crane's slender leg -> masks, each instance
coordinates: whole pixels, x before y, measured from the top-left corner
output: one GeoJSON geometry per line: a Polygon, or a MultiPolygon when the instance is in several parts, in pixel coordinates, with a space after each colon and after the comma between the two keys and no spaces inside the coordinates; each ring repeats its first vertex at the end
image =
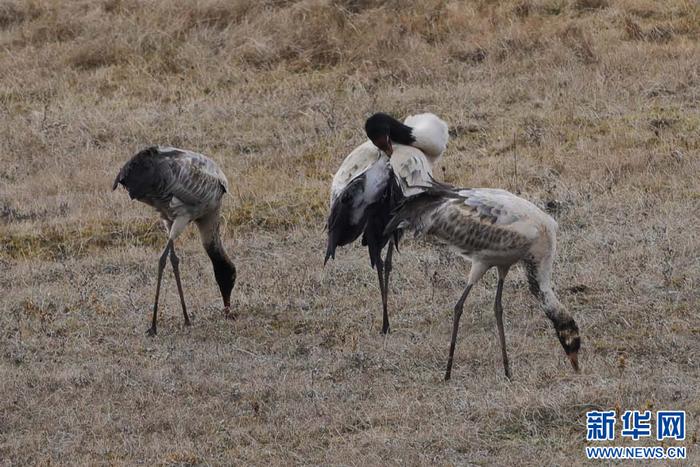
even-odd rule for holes
{"type": "Polygon", "coordinates": [[[451,377],[451,371],[453,363],[453,360],[459,326],[459,322],[463,309],[463,305],[473,285],[469,282],[454,309],[453,328],[448,359],[445,377],[445,381],[448,381],[451,377]]]}
{"type": "Polygon", "coordinates": [[[168,255],[172,246],[173,242],[172,240],[168,240],[167,244],[160,257],[158,264],[157,284],[155,298],[153,308],[152,323],[151,327],[146,331],[147,335],[151,336],[155,336],[157,333],[157,314],[160,291],[163,271],[167,260],[168,255]]]}
{"type": "Polygon", "coordinates": [[[502,352],[503,362],[506,377],[510,380],[511,376],[509,363],[507,354],[503,320],[502,293],[504,284],[504,280],[510,267],[506,266],[504,267],[498,267],[498,282],[494,308],[496,320],[502,352]]]}
{"type": "Polygon", "coordinates": [[[175,252],[174,243],[170,251],[170,258],[175,278],[184,317],[184,322],[187,327],[191,324],[188,315],[186,307],[180,275],[179,266],[179,259],[175,252]]]}
{"type": "Polygon", "coordinates": [[[469,293],[475,283],[482,277],[489,267],[481,263],[473,262],[471,268],[467,286],[454,308],[453,327],[452,335],[445,377],[445,381],[450,380],[457,335],[459,327],[459,323],[463,310],[464,304],[469,293]]]}
{"type": "Polygon", "coordinates": [[[390,327],[388,315],[388,304],[389,282],[389,278],[392,267],[392,261],[394,240],[390,239],[388,246],[388,250],[385,258],[384,267],[384,283],[382,293],[383,319],[382,334],[386,334],[390,331],[390,327]]]}
{"type": "Polygon", "coordinates": [[[158,264],[158,270],[156,292],[153,309],[152,324],[146,333],[150,336],[155,336],[157,333],[157,311],[163,272],[169,254],[173,246],[174,241],[182,232],[189,222],[189,219],[180,217],[171,223],[166,221],[166,225],[170,225],[169,239],[167,244],[160,257],[158,264]]]}
{"type": "Polygon", "coordinates": [[[381,259],[381,252],[375,265],[377,273],[382,301],[383,311],[383,319],[382,334],[386,334],[388,331],[388,319],[386,311],[386,297],[384,285],[385,285],[384,276],[384,265],[381,259]]]}

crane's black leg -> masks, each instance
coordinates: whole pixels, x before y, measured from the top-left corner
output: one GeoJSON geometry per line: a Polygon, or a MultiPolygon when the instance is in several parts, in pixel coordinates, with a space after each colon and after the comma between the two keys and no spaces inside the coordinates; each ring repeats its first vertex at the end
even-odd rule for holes
{"type": "Polygon", "coordinates": [[[445,381],[449,380],[451,376],[451,371],[452,367],[457,335],[459,327],[459,323],[463,310],[464,304],[470,291],[473,286],[484,274],[490,267],[486,265],[478,262],[473,262],[472,265],[469,276],[468,283],[462,295],[456,304],[454,309],[453,328],[447,367],[445,375],[445,381]]]}
{"type": "Polygon", "coordinates": [[[466,287],[462,295],[454,308],[453,328],[449,353],[446,372],[445,375],[445,381],[449,380],[451,376],[451,371],[453,363],[453,360],[459,326],[459,322],[463,311],[464,303],[473,285],[470,282],[466,287]]]}
{"type": "Polygon", "coordinates": [[[180,275],[179,266],[179,259],[175,252],[174,243],[170,251],[170,258],[175,278],[183,312],[185,325],[188,326],[191,324],[188,315],[186,307],[180,275]]]}
{"type": "Polygon", "coordinates": [[[389,282],[389,278],[392,267],[393,243],[393,238],[389,243],[384,266],[384,283],[382,293],[383,319],[382,334],[386,334],[390,331],[390,327],[388,315],[388,304],[389,282]]]}
{"type": "Polygon", "coordinates": [[[157,313],[160,290],[163,271],[167,260],[168,255],[173,245],[173,241],[169,240],[163,252],[160,257],[158,264],[158,268],[157,283],[155,299],[153,309],[152,323],[151,327],[146,331],[147,335],[151,336],[155,336],[157,333],[157,313]]]}
{"type": "Polygon", "coordinates": [[[375,265],[376,268],[379,284],[382,301],[383,311],[383,317],[382,334],[386,334],[388,331],[388,319],[387,314],[386,299],[384,273],[384,266],[380,255],[378,260],[375,265]]]}
{"type": "Polygon", "coordinates": [[[511,374],[507,353],[505,336],[503,322],[503,310],[501,301],[505,275],[507,272],[507,268],[503,274],[502,271],[499,267],[499,276],[495,301],[494,308],[497,325],[502,352],[503,363],[506,377],[510,380],[511,374]]]}

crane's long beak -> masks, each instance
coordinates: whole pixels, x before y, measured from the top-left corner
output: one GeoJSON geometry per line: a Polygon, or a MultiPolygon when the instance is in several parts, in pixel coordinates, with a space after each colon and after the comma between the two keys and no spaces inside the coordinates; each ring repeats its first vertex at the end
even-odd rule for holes
{"type": "Polygon", "coordinates": [[[573,368],[576,373],[580,373],[580,369],[578,361],[578,352],[574,352],[567,354],[568,358],[569,358],[573,368]]]}
{"type": "Polygon", "coordinates": [[[388,134],[384,134],[386,135],[381,135],[372,140],[373,144],[382,151],[390,158],[393,153],[393,149],[392,145],[391,140],[388,134]]]}
{"type": "Polygon", "coordinates": [[[386,145],[384,151],[387,155],[389,157],[391,157],[393,153],[393,148],[391,140],[389,136],[387,136],[386,139],[386,145]]]}

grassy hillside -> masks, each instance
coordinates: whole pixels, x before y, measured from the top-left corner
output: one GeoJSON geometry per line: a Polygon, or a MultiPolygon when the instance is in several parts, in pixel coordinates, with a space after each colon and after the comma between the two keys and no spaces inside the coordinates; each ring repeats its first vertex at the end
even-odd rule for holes
{"type": "Polygon", "coordinates": [[[8,463],[226,463],[331,463],[578,464],[584,462],[585,412],[594,408],[687,410],[689,457],[698,461],[700,293],[700,4],[692,0],[379,1],[65,0],[1,1],[0,6],[0,286],[0,459],[8,463]],[[468,265],[448,251],[408,239],[396,260],[390,300],[393,333],[381,338],[380,298],[375,276],[360,245],[343,249],[336,261],[322,268],[330,178],[347,153],[364,140],[363,119],[378,109],[400,117],[423,111],[435,112],[451,125],[451,141],[436,175],[457,185],[503,187],[548,208],[561,227],[555,277],[560,298],[577,320],[582,331],[581,375],[573,375],[548,321],[529,296],[522,271],[510,275],[504,293],[506,330],[515,380],[504,380],[493,311],[496,274],[489,274],[468,299],[451,383],[441,382],[451,327],[451,310],[465,283],[468,265]],[[156,214],[110,186],[123,161],[149,144],[168,144],[207,153],[221,165],[233,187],[224,207],[226,245],[240,272],[234,293],[239,320],[224,321],[211,268],[193,229],[180,242],[184,288],[195,326],[184,330],[172,274],[167,271],[158,338],[146,339],[157,257],[165,238],[156,214]]]}

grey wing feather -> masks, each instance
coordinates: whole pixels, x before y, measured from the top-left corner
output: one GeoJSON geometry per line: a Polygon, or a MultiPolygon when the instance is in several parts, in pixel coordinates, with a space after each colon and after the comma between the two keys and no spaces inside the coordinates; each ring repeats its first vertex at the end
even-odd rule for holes
{"type": "MultiPolygon", "coordinates": [[[[200,208],[217,203],[227,190],[227,182],[225,177],[212,161],[199,154],[188,152],[180,152],[177,156],[168,158],[167,163],[169,167],[169,171],[172,175],[167,191],[171,193],[173,197],[170,204],[171,209],[177,209],[183,206],[191,208],[196,211],[200,208]]],[[[195,211],[190,214],[197,215],[195,211]]]]}
{"type": "Polygon", "coordinates": [[[175,148],[165,147],[150,147],[140,152],[124,165],[114,183],[114,188],[121,183],[127,188],[131,197],[142,201],[155,207],[166,216],[186,214],[196,217],[214,207],[228,188],[226,177],[213,161],[200,154],[175,148]]]}
{"type": "Polygon", "coordinates": [[[494,189],[462,189],[457,192],[464,200],[464,204],[470,207],[481,220],[487,220],[493,224],[506,225],[511,224],[519,220],[520,216],[509,210],[507,206],[512,199],[513,195],[502,190],[494,189]],[[504,195],[508,198],[503,199],[504,195]]]}

